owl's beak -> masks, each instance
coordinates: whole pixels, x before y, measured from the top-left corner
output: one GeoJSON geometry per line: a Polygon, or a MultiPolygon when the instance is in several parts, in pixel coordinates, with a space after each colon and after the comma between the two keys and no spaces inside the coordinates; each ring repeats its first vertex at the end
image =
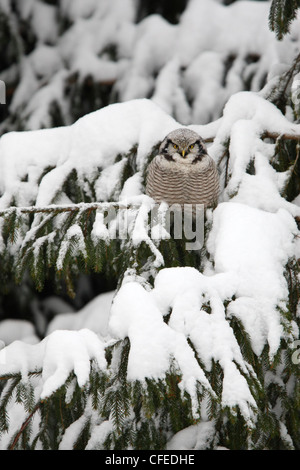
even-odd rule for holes
{"type": "Polygon", "coordinates": [[[184,158],[186,151],[185,150],[182,150],[182,155],[184,158]]]}

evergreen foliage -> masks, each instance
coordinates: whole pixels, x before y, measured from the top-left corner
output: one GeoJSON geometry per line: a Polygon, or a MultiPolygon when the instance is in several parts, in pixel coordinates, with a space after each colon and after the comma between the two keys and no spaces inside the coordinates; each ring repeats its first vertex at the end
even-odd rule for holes
{"type": "MultiPolygon", "coordinates": [[[[102,449],[163,449],[171,437],[181,430],[200,423],[199,410],[205,405],[210,422],[214,423],[215,432],[207,444],[207,448],[215,448],[218,444],[231,449],[287,449],[299,447],[299,366],[294,364],[291,357],[293,350],[284,342],[271,362],[267,346],[259,358],[254,354],[248,334],[241,322],[227,313],[230,324],[245,360],[252,367],[252,372],[239,371],[245,378],[256,403],[252,410],[256,422],[247,422],[238,407],[223,406],[221,399],[224,375],[222,367],[215,361],[207,371],[190,338],[189,343],[200,366],[204,369],[212,389],[197,385],[197,407],[190,395],[179,387],[183,376],[173,361],[163,380],[127,381],[127,368],[131,345],[128,337],[106,348],[107,372],[100,369],[96,361],[92,359],[88,382],[83,387],[78,385],[76,374],[71,373],[63,385],[48,397],[42,399],[34,392],[43,384],[42,370],[32,370],[27,377],[19,372],[1,376],[2,389],[0,409],[2,435],[9,430],[7,407],[13,400],[24,408],[24,419],[6,447],[13,449],[55,449],[70,446],[75,449],[93,448],[102,449]]],[[[80,273],[111,271],[121,287],[123,278],[130,276],[151,289],[157,272],[161,267],[194,266],[201,270],[208,253],[188,253],[184,248],[184,240],[163,239],[153,242],[150,237],[136,243],[133,236],[138,216],[146,229],[148,221],[148,213],[143,206],[135,207],[125,206],[119,202],[80,202],[85,199],[76,172],[72,171],[63,189],[73,202],[68,205],[51,205],[47,207],[12,207],[0,213],[3,220],[2,234],[6,249],[2,254],[2,264],[10,267],[9,277],[15,275],[15,282],[21,283],[30,275],[38,290],[43,290],[49,272],[54,272],[58,280],[64,279],[69,295],[74,295],[74,282],[80,273]],[[99,238],[92,235],[97,213],[104,217],[112,207],[117,218],[126,211],[130,211],[132,223],[131,230],[123,239],[105,237],[99,238]],[[21,240],[20,248],[8,263],[3,260],[21,240]]],[[[297,321],[296,312],[299,296],[299,262],[291,260],[285,271],[290,291],[289,303],[280,313],[283,327],[290,333],[293,321],[297,321]]],[[[277,142],[273,163],[277,171],[285,171],[297,164],[297,145],[288,139],[277,142]]],[[[134,173],[133,150],[123,157],[128,160],[120,179],[121,188],[134,173]]],[[[294,176],[293,170],[287,188],[291,185],[289,200],[299,191],[291,182],[294,176]]],[[[205,307],[208,314],[212,311],[209,302],[205,307]]],[[[156,147],[147,158],[149,162],[155,153],[156,147]]],[[[164,318],[168,324],[172,311],[164,318]]],[[[210,231],[209,220],[205,230],[210,231]]],[[[223,306],[228,309],[230,301],[223,306]]]]}
{"type": "MultiPolygon", "coordinates": [[[[278,349],[271,354],[271,347],[267,340],[260,354],[256,353],[246,324],[232,310],[235,295],[225,293],[221,300],[222,320],[237,347],[230,350],[230,365],[249,394],[247,404],[242,398],[234,403],[223,401],[226,373],[222,357],[212,357],[210,364],[202,356],[195,338],[189,333],[185,336],[174,328],[176,309],[170,302],[162,317],[162,325],[173,330],[188,348],[200,374],[194,382],[187,380],[186,371],[171,349],[167,370],[159,377],[130,378],[129,367],[134,338],[128,331],[118,338],[106,340],[84,330],[68,332],[70,336],[49,335],[37,344],[20,346],[18,360],[23,353],[28,362],[9,362],[14,346],[0,350],[0,440],[2,448],[17,450],[62,449],[166,449],[175,436],[187,430],[194,434],[194,448],[215,449],[225,447],[232,450],[267,449],[300,449],[300,372],[294,342],[299,327],[300,260],[291,255],[285,267],[284,274],[289,294],[276,308],[282,333],[278,349]],[[66,369],[58,368],[65,358],[59,356],[59,340],[71,345],[66,369]],[[85,348],[85,365],[76,363],[76,346],[85,348]],[[203,439],[198,438],[204,425],[211,426],[203,439]],[[39,364],[28,359],[39,356],[39,364]],[[6,351],[8,362],[2,364],[6,351]],[[19,412],[16,426],[15,408],[19,412]]],[[[160,236],[154,239],[149,232],[150,216],[154,203],[144,196],[135,204],[119,200],[119,196],[127,183],[138,174],[144,191],[147,165],[158,151],[157,141],[144,157],[143,166],[139,160],[140,142],[136,142],[129,151],[115,155],[111,166],[117,171],[117,182],[104,202],[97,201],[97,181],[106,169],[99,168],[87,175],[70,166],[49,204],[39,207],[34,199],[26,206],[18,203],[18,194],[11,194],[6,207],[0,210],[0,290],[1,300],[10,293],[10,299],[24,288],[25,305],[33,287],[42,295],[49,286],[54,290],[64,288],[70,298],[76,297],[76,283],[81,275],[96,278],[112,279],[116,289],[116,297],[128,280],[151,292],[162,268],[193,267],[198,274],[214,264],[207,242],[212,229],[212,211],[207,211],[204,246],[200,252],[185,250],[185,239],[177,240],[165,232],[163,222],[166,208],[162,205],[157,227],[160,236]]],[[[264,113],[244,172],[249,179],[259,171],[257,148],[265,151],[266,167],[281,189],[281,198],[289,205],[299,194],[300,159],[299,150],[300,133],[295,131],[294,124],[299,122],[299,112],[291,94],[291,83],[299,72],[299,56],[289,70],[261,92],[260,99],[275,105],[283,117],[291,109],[293,118],[282,133],[274,132],[264,113]]],[[[240,190],[240,184],[233,185],[235,154],[233,130],[234,118],[224,131],[210,135],[206,141],[215,140],[223,193],[230,202],[240,190]]],[[[74,76],[69,91],[75,118],[95,107],[104,106],[110,101],[112,89],[110,84],[102,96],[93,79],[79,83],[78,77],[74,76]],[[85,110],[81,105],[83,96],[88,98],[85,110]]],[[[276,33],[284,34],[294,14],[296,3],[273,1],[271,26],[279,25],[276,33]]],[[[203,295],[201,309],[208,323],[212,319],[215,306],[211,297],[203,295]]],[[[175,2],[176,10],[162,9],[168,20],[175,23],[186,2],[175,2]]],[[[57,168],[47,163],[39,176],[39,185],[57,168]]],[[[53,108],[54,123],[65,123],[58,109],[53,108]]],[[[3,52],[7,62],[16,51],[15,46],[3,52]]],[[[26,40],[29,50],[34,41],[26,40]]],[[[116,51],[112,48],[107,53],[113,56],[116,51]]],[[[146,16],[145,11],[140,8],[140,16],[146,16]]],[[[24,188],[29,180],[23,177],[24,188]]],[[[62,20],[61,28],[68,27],[62,20]]]]}
{"type": "MultiPolygon", "coordinates": [[[[34,0],[26,7],[23,0],[10,0],[0,4],[0,79],[6,83],[7,95],[7,106],[0,108],[0,132],[54,127],[71,124],[84,115],[112,103],[143,97],[154,98],[163,105],[167,105],[176,119],[184,124],[207,123],[219,117],[226,102],[231,94],[242,89],[257,91],[265,85],[271,64],[268,56],[274,54],[281,60],[281,51],[277,43],[264,34],[255,36],[258,43],[254,46],[251,36],[256,35],[255,24],[251,25],[247,20],[247,16],[240,15],[239,2],[233,1],[191,2],[185,0],[167,1],[124,0],[122,8],[117,0],[113,0],[105,11],[105,2],[55,1],[34,0]],[[228,36],[229,28],[237,31],[253,27],[246,49],[236,41],[233,48],[230,40],[216,45],[216,49],[207,54],[205,19],[206,15],[216,18],[217,29],[222,28],[221,37],[228,36]],[[166,94],[161,89],[161,83],[172,78],[172,93],[166,94]],[[180,35],[190,38],[191,43],[177,45],[176,38],[180,35]],[[160,48],[158,30],[164,31],[165,43],[164,48],[160,48]],[[177,65],[173,59],[177,52],[182,57],[177,65]],[[231,9],[229,23],[226,8],[231,9]],[[43,14],[47,19],[47,25],[43,25],[43,14]],[[152,58],[153,64],[146,60],[148,56],[152,58]],[[105,26],[106,21],[111,25],[107,30],[105,26]],[[151,36],[152,47],[147,44],[151,36]]],[[[269,24],[275,28],[278,22],[290,22],[296,11],[295,1],[273,1],[269,24]]],[[[285,63],[289,63],[294,53],[294,37],[285,38],[287,43],[285,63]]],[[[267,25],[268,5],[258,2],[264,7],[260,10],[266,17],[266,31],[267,25]]]]}
{"type": "Polygon", "coordinates": [[[292,22],[297,16],[298,10],[300,6],[299,0],[273,0],[271,6],[270,11],[269,22],[271,30],[275,32],[279,40],[290,31],[290,26],[292,22]]]}

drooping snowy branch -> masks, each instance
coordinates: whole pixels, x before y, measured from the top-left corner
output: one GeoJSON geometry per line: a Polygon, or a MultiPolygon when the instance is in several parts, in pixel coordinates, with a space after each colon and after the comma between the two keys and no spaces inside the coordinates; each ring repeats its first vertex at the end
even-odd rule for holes
{"type": "MultiPolygon", "coordinates": [[[[214,140],[208,151],[220,166],[220,178],[225,177],[222,163],[226,149],[228,161],[228,183],[221,195],[219,206],[209,217],[212,227],[206,244],[207,258],[201,275],[195,268],[165,268],[156,276],[153,289],[147,282],[147,278],[133,275],[128,264],[124,279],[113,302],[111,314],[105,332],[113,343],[129,338],[130,346],[127,368],[128,381],[162,380],[172,364],[180,377],[179,388],[191,397],[194,416],[199,416],[197,383],[213,396],[209,378],[215,363],[223,370],[221,407],[232,411],[238,408],[247,423],[253,427],[256,418],[258,378],[234,334],[235,325],[240,325],[256,356],[266,351],[269,362],[274,362],[282,340],[291,346],[298,333],[297,323],[288,319],[288,290],[285,272],[287,263],[297,255],[297,227],[293,217],[300,214],[299,206],[283,197],[282,189],[289,174],[277,171],[272,164],[276,155],[276,143],[271,137],[282,135],[288,140],[293,140],[300,135],[299,125],[291,122],[273,105],[258,94],[242,92],[228,100],[222,117],[212,124],[190,126],[205,137],[210,137],[214,128],[214,140]],[[255,171],[246,171],[252,162],[255,171]]],[[[163,267],[163,258],[159,250],[159,239],[152,239],[147,224],[150,200],[143,193],[143,173],[157,143],[169,130],[181,126],[147,99],[111,106],[86,117],[64,130],[41,131],[5,136],[1,143],[1,157],[4,169],[1,185],[3,194],[1,199],[2,215],[19,217],[36,213],[22,243],[37,256],[44,243],[49,243],[54,231],[60,238],[52,238],[52,245],[58,245],[60,255],[55,267],[62,267],[73,243],[72,253],[86,253],[88,245],[85,236],[91,231],[93,243],[110,244],[114,226],[109,227],[103,213],[111,208],[115,209],[114,224],[123,224],[122,211],[130,211],[127,222],[131,228],[126,254],[130,258],[130,248],[137,249],[143,242],[150,248],[159,268],[163,267]],[[104,200],[115,190],[113,202],[78,202],[65,182],[74,169],[77,176],[74,181],[91,197],[101,193],[104,200]],[[54,169],[45,172],[49,150],[59,143],[61,150],[54,169]],[[52,216],[64,219],[51,225],[48,239],[43,231],[52,216]],[[21,205],[9,209],[10,200],[17,200],[19,188],[23,188],[21,205]],[[121,172],[129,161],[134,170],[128,173],[120,187],[121,172]],[[30,172],[26,179],[19,163],[25,157],[30,172]],[[118,140],[104,139],[98,128],[106,131],[109,137],[118,134],[118,140]],[[44,152],[37,157],[36,139],[43,144],[44,152]],[[85,151],[90,158],[80,158],[85,151]],[[54,203],[58,195],[61,203],[54,203]],[[79,220],[85,213],[86,219],[79,220]]],[[[52,393],[65,380],[71,369],[62,366],[60,383],[55,372],[49,375],[52,393]]]]}
{"type": "Polygon", "coordinates": [[[7,20],[11,43],[20,45],[12,49],[15,61],[2,71],[0,77],[14,91],[10,105],[10,118],[5,125],[9,128],[13,125],[10,121],[16,121],[26,129],[36,129],[64,124],[70,124],[83,114],[81,107],[88,113],[113,101],[123,102],[149,96],[167,112],[184,124],[204,124],[216,119],[221,115],[224,105],[232,94],[243,90],[258,91],[263,87],[269,77],[273,77],[288,69],[295,55],[299,50],[299,19],[293,20],[290,33],[280,42],[268,28],[270,1],[244,3],[236,2],[228,6],[214,0],[191,0],[176,24],[171,24],[159,15],[150,15],[137,22],[138,3],[131,0],[113,0],[105,2],[75,0],[71,3],[66,0],[51,5],[35,0],[25,5],[22,0],[0,3],[4,18],[14,17],[14,21],[7,20]],[[18,29],[18,24],[25,24],[31,33],[33,42],[31,51],[24,54],[23,38],[18,29]],[[93,95],[93,99],[81,101],[81,93],[87,96],[93,95]],[[62,30],[57,27],[56,17],[61,20],[62,30]],[[45,25],[44,14],[48,20],[45,25]]]}

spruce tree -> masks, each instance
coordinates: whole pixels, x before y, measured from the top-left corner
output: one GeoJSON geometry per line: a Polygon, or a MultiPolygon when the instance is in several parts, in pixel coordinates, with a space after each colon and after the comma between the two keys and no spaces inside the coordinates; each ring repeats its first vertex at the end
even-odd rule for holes
{"type": "MultiPolygon", "coordinates": [[[[99,448],[104,449],[163,449],[178,432],[188,429],[197,433],[208,422],[213,430],[200,445],[206,448],[263,449],[299,448],[299,367],[295,358],[295,346],[299,289],[299,262],[291,253],[283,273],[290,295],[276,306],[281,332],[276,340],[282,339],[276,348],[272,343],[272,336],[259,355],[253,351],[253,342],[248,325],[235,313],[235,291],[225,293],[223,301],[209,290],[203,295],[199,321],[205,321],[199,330],[196,323],[186,338],[175,320],[179,312],[189,318],[188,312],[166,299],[162,318],[149,296],[151,292],[164,298],[166,281],[180,291],[176,284],[181,278],[179,267],[185,270],[191,292],[187,297],[184,289],[176,300],[190,304],[190,295],[201,290],[202,273],[209,264],[210,245],[205,243],[201,254],[185,251],[184,241],[165,237],[153,240],[147,232],[150,201],[142,199],[137,207],[116,201],[100,203],[88,200],[89,187],[83,184],[84,180],[74,170],[65,177],[69,185],[62,185],[60,194],[55,193],[56,199],[63,193],[73,202],[43,206],[11,207],[2,211],[2,263],[18,283],[30,276],[39,291],[43,289],[49,272],[53,271],[58,283],[63,278],[70,296],[74,293],[74,281],[80,272],[112,272],[119,280],[112,311],[111,326],[115,334],[108,342],[102,341],[89,330],[53,332],[37,345],[21,345],[14,343],[1,351],[2,375],[1,418],[2,440],[8,432],[7,447],[13,449],[99,448]],[[125,214],[132,221],[128,234],[121,239],[111,237],[105,216],[111,209],[118,226],[125,214]],[[149,355],[158,340],[156,333],[171,344],[157,343],[157,347],[162,349],[162,364],[166,346],[170,363],[156,377],[157,363],[148,365],[149,355]],[[218,332],[222,353],[204,351],[197,335],[205,327],[209,336],[218,332]],[[23,408],[23,419],[11,435],[12,412],[17,405],[23,408]],[[145,352],[135,343],[146,328],[150,337],[145,352]],[[241,391],[226,396],[229,378],[239,384],[241,391]],[[70,344],[68,357],[64,358],[66,345],[70,344]],[[227,348],[233,348],[228,357],[227,348]],[[190,357],[188,367],[184,362],[190,357]]],[[[263,121],[261,139],[272,139],[278,145],[264,144],[275,150],[271,170],[288,175],[281,198],[287,202],[295,197],[295,178],[299,170],[299,134],[278,135],[263,121]]],[[[124,178],[125,169],[137,151],[136,147],[113,165],[123,164],[118,180],[128,184],[138,173],[124,178]]],[[[224,151],[219,149],[220,167],[226,158],[230,160],[234,145],[234,136],[228,136],[232,143],[223,142],[224,151]]],[[[158,150],[154,146],[144,161],[145,166],[158,150]]],[[[207,221],[206,240],[213,229],[207,221]]],[[[222,166],[221,179],[225,179],[226,165],[222,166]]],[[[46,179],[55,169],[44,173],[46,179]]],[[[228,179],[228,192],[233,179],[228,179]]],[[[262,106],[267,102],[259,97],[262,106]]],[[[238,197],[239,191],[229,197],[238,197]]]]}
{"type": "Polygon", "coordinates": [[[299,196],[300,149],[299,106],[296,90],[299,61],[297,57],[289,70],[268,84],[258,93],[244,91],[231,96],[218,122],[192,125],[205,139],[220,171],[222,198],[216,210],[207,210],[202,251],[188,251],[185,238],[175,239],[165,229],[166,206],[160,206],[153,227],[152,213],[155,203],[144,195],[147,166],[158,150],[159,143],[169,129],[181,125],[150,100],[142,99],[106,107],[62,128],[6,135],[2,138],[0,153],[5,162],[6,180],[1,180],[0,253],[2,300],[9,291],[24,293],[9,302],[25,310],[33,288],[42,295],[49,287],[74,299],[81,275],[101,284],[103,279],[111,281],[115,291],[110,316],[110,334],[106,336],[86,328],[75,330],[55,330],[35,344],[15,342],[0,350],[0,444],[2,449],[187,449],[299,449],[299,282],[299,205],[295,202],[299,196]],[[249,264],[240,266],[237,254],[249,264]],[[227,235],[230,229],[235,246],[227,235]]]}

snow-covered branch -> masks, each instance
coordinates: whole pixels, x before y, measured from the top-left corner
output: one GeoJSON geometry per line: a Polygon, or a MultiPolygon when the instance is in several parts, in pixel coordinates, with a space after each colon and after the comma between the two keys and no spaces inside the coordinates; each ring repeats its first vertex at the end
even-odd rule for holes
{"type": "Polygon", "coordinates": [[[299,112],[293,88],[298,78],[299,19],[295,21],[290,34],[279,44],[265,25],[270,2],[235,2],[227,7],[217,0],[191,0],[175,25],[154,14],[137,23],[135,0],[39,2],[13,1],[0,1],[5,18],[21,19],[34,28],[38,40],[23,57],[19,84],[12,70],[4,70],[4,78],[15,77],[16,88],[10,104],[11,118],[18,115],[25,132],[8,132],[0,138],[0,289],[4,298],[10,288],[13,307],[18,301],[37,318],[37,331],[25,328],[23,338],[5,336],[5,326],[0,321],[0,448],[161,448],[180,446],[190,449],[227,447],[234,448],[298,447],[299,412],[297,401],[300,369],[294,355],[299,336],[299,275],[300,241],[297,220],[300,216],[300,135],[299,112]],[[218,166],[221,190],[217,207],[206,210],[202,250],[187,250],[184,237],[178,239],[165,227],[167,205],[162,203],[155,215],[154,225],[149,224],[155,202],[144,193],[148,165],[157,154],[160,143],[169,132],[183,126],[193,129],[206,141],[208,152],[218,166]],[[75,120],[82,111],[77,101],[83,87],[103,88],[104,82],[119,102],[102,108],[75,120]],[[70,296],[74,306],[44,294],[54,286],[70,296]],[[63,16],[62,33],[52,27],[56,13],[63,16]],[[50,110],[64,126],[51,128],[50,110]],[[43,293],[32,300],[35,288],[43,293]]]}
{"type": "Polygon", "coordinates": [[[121,210],[134,209],[141,207],[142,202],[141,198],[139,198],[140,202],[128,202],[127,205],[125,201],[113,202],[101,202],[69,204],[52,204],[43,207],[33,206],[22,207],[12,206],[0,212],[0,217],[5,217],[15,215],[17,216],[23,214],[50,214],[54,213],[56,215],[67,212],[76,213],[87,211],[100,211],[104,212],[112,208],[121,210]]]}

